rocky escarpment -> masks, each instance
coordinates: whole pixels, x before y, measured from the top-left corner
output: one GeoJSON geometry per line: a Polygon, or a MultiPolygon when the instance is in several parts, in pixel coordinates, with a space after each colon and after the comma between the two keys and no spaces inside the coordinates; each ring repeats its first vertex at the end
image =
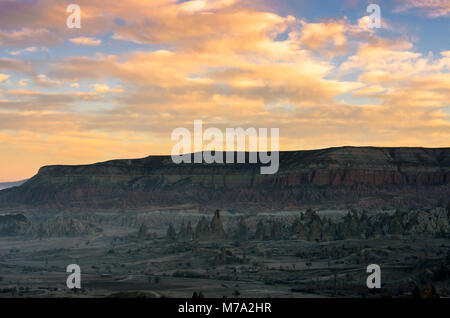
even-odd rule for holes
{"type": "Polygon", "coordinates": [[[43,222],[33,222],[21,214],[13,214],[11,215],[0,215],[0,236],[16,236],[20,235],[37,238],[52,237],[73,237],[97,233],[102,231],[100,228],[90,223],[80,220],[69,218],[58,217],[54,219],[43,222]]]}
{"type": "MultiPolygon", "coordinates": [[[[433,209],[404,211],[398,210],[394,214],[384,213],[378,213],[370,216],[365,213],[350,212],[343,218],[336,220],[332,220],[326,217],[321,218],[315,211],[309,210],[294,221],[293,225],[286,231],[278,231],[278,235],[276,238],[273,234],[268,238],[273,239],[287,238],[286,236],[307,240],[330,240],[356,238],[367,238],[390,235],[399,236],[407,235],[418,236],[424,235],[445,236],[450,235],[450,209],[438,208],[433,209]]],[[[276,228],[273,224],[271,228],[276,228]]]]}
{"type": "Polygon", "coordinates": [[[34,237],[42,238],[45,237],[74,237],[98,233],[103,231],[102,229],[91,223],[85,222],[81,220],[71,218],[68,219],[60,217],[43,223],[33,224],[26,233],[34,237]]]}
{"type": "Polygon", "coordinates": [[[321,217],[314,210],[310,209],[300,215],[291,222],[287,222],[286,219],[260,219],[254,231],[250,231],[243,217],[235,228],[226,234],[217,210],[210,224],[203,217],[197,224],[195,233],[189,237],[185,236],[186,230],[183,222],[179,234],[170,223],[166,237],[171,240],[209,240],[232,239],[240,241],[249,239],[254,240],[287,240],[292,239],[310,241],[324,241],[343,240],[352,238],[359,239],[365,239],[383,236],[418,236],[429,235],[446,237],[450,236],[450,204],[447,209],[437,208],[418,211],[418,210],[403,211],[398,210],[394,213],[378,213],[369,215],[365,212],[349,212],[346,216],[336,219],[321,217]]]}
{"type": "Polygon", "coordinates": [[[6,207],[81,208],[85,209],[108,208],[142,208],[191,204],[199,206],[226,208],[245,207],[251,209],[289,208],[307,204],[326,204],[335,206],[384,207],[423,207],[444,206],[450,198],[450,148],[386,148],[364,147],[342,147],[319,150],[280,152],[278,173],[271,175],[260,175],[260,164],[174,164],[169,156],[154,156],[132,160],[115,160],[91,165],[69,166],[49,166],[41,168],[38,174],[21,186],[0,191],[0,207],[6,207]]]}
{"type": "Polygon", "coordinates": [[[13,214],[11,215],[0,215],[0,236],[6,236],[22,234],[26,233],[30,227],[30,223],[28,219],[24,215],[20,214],[13,214]]]}

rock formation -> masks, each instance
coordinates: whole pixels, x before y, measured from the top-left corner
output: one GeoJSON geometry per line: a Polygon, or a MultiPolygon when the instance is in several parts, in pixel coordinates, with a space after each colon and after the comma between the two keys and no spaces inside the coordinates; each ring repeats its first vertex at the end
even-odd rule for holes
{"type": "Polygon", "coordinates": [[[249,230],[244,217],[241,217],[239,222],[237,231],[236,232],[236,238],[239,240],[248,240],[249,230]]]}
{"type": "Polygon", "coordinates": [[[148,228],[146,224],[141,224],[140,228],[139,226],[138,235],[137,233],[138,240],[145,240],[147,236],[148,228]]]}
{"type": "Polygon", "coordinates": [[[261,219],[257,224],[255,238],[258,240],[264,240],[266,237],[266,229],[265,225],[261,219]]]}
{"type": "Polygon", "coordinates": [[[442,208],[434,208],[432,209],[403,211],[398,209],[395,213],[377,213],[369,215],[365,212],[349,211],[345,216],[335,219],[320,216],[316,211],[309,209],[291,221],[280,219],[259,219],[253,233],[247,225],[244,217],[241,218],[230,235],[226,235],[220,216],[219,211],[215,212],[214,216],[209,224],[206,218],[202,217],[196,226],[195,233],[192,233],[191,224],[183,221],[179,233],[175,233],[174,227],[170,223],[167,237],[173,240],[185,240],[194,238],[200,240],[217,240],[229,238],[240,240],[254,239],[259,240],[283,240],[292,239],[308,241],[322,241],[343,240],[352,238],[357,239],[368,239],[380,236],[397,236],[410,235],[415,236],[428,235],[448,237],[450,233],[450,210],[442,208]]]}
{"type": "Polygon", "coordinates": [[[279,240],[283,239],[285,232],[283,232],[283,227],[280,221],[275,220],[271,222],[271,224],[270,239],[275,240],[279,240]]]}
{"type": "Polygon", "coordinates": [[[200,221],[197,224],[195,231],[195,238],[200,239],[205,239],[209,238],[210,234],[209,225],[205,217],[202,217],[200,221]]]}
{"type": "Polygon", "coordinates": [[[216,210],[213,218],[209,224],[205,217],[202,217],[196,226],[195,231],[196,232],[192,231],[192,226],[190,220],[186,226],[184,221],[182,222],[179,233],[177,235],[172,224],[169,224],[169,227],[167,231],[167,238],[174,240],[174,239],[183,240],[199,239],[201,240],[218,239],[222,239],[227,237],[226,233],[224,229],[223,224],[220,218],[219,210],[216,210]]]}
{"type": "Polygon", "coordinates": [[[191,221],[189,221],[186,228],[186,239],[191,240],[194,238],[194,233],[192,228],[191,221]]]}
{"type": "Polygon", "coordinates": [[[206,207],[243,207],[254,210],[297,207],[306,204],[327,204],[353,206],[357,208],[385,207],[414,208],[429,208],[448,203],[450,195],[450,148],[386,148],[364,147],[341,147],[318,150],[280,152],[280,167],[277,174],[269,175],[260,175],[260,164],[174,164],[169,156],[151,156],[143,159],[125,160],[116,160],[89,165],[71,166],[47,166],[40,169],[38,174],[20,186],[0,191],[0,207],[22,207],[47,209],[76,209],[93,210],[97,208],[136,208],[190,204],[206,207]]]}
{"type": "Polygon", "coordinates": [[[24,215],[20,214],[15,214],[13,215],[0,215],[0,236],[6,236],[23,235],[27,233],[30,226],[28,219],[24,215]]]}
{"type": "Polygon", "coordinates": [[[186,225],[183,219],[183,221],[181,225],[180,230],[177,236],[177,239],[182,240],[191,240],[194,238],[194,234],[192,228],[191,221],[189,221],[186,225]]]}
{"type": "Polygon", "coordinates": [[[74,237],[92,234],[103,231],[100,228],[91,223],[76,219],[59,217],[43,222],[38,222],[34,223],[21,214],[17,214],[15,215],[8,215],[0,216],[0,236],[13,236],[20,235],[43,238],[46,237],[74,237]]]}
{"type": "Polygon", "coordinates": [[[166,235],[167,239],[171,240],[175,240],[177,236],[176,233],[176,232],[172,224],[170,223],[168,227],[166,235]]]}
{"type": "Polygon", "coordinates": [[[403,211],[399,210],[393,214],[383,213],[379,213],[369,216],[365,213],[350,212],[342,218],[333,221],[325,217],[321,219],[316,212],[309,210],[294,221],[290,228],[291,236],[304,240],[316,241],[355,238],[367,238],[388,235],[450,235],[450,211],[443,208],[433,208],[435,209],[403,211]]]}
{"type": "MultiPolygon", "coordinates": [[[[255,231],[253,236],[245,223],[245,218],[241,217],[234,231],[234,238],[240,240],[254,239],[259,240],[281,240],[294,239],[308,241],[322,241],[343,240],[352,238],[357,239],[368,239],[380,236],[391,236],[396,237],[405,235],[416,236],[428,235],[448,237],[450,233],[450,210],[442,208],[404,211],[398,210],[394,213],[376,213],[369,216],[366,212],[349,211],[345,216],[335,219],[320,216],[316,211],[309,209],[290,222],[282,219],[270,219],[266,220],[262,218],[257,222],[255,231]]],[[[217,211],[209,227],[205,217],[197,223],[196,235],[197,239],[224,239],[223,228],[217,211]],[[214,223],[218,230],[211,231],[214,223]]]]}
{"type": "Polygon", "coordinates": [[[222,222],[220,218],[220,215],[219,210],[216,210],[213,218],[210,225],[210,236],[214,238],[223,238],[225,237],[225,233],[222,222]]]}
{"type": "Polygon", "coordinates": [[[93,234],[97,233],[102,232],[102,229],[91,223],[76,219],[72,218],[58,217],[59,218],[42,223],[32,224],[26,233],[32,236],[41,238],[46,237],[74,237],[93,234]]]}
{"type": "Polygon", "coordinates": [[[291,228],[291,232],[295,238],[297,238],[303,240],[307,240],[308,236],[308,229],[305,224],[304,225],[302,221],[300,217],[300,219],[296,219],[293,223],[291,228]]]}

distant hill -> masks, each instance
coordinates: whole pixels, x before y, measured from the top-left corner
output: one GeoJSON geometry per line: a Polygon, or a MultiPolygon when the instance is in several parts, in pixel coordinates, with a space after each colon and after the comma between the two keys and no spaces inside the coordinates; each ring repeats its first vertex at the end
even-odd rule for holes
{"type": "Polygon", "coordinates": [[[25,183],[28,179],[27,179],[19,181],[11,182],[0,183],[0,190],[1,190],[13,187],[19,186],[25,183]]]}
{"type": "Polygon", "coordinates": [[[114,209],[168,207],[186,204],[200,207],[259,210],[313,206],[379,208],[404,207],[433,207],[446,205],[450,198],[450,148],[388,148],[366,147],[339,147],[317,150],[280,152],[280,170],[274,175],[260,175],[260,164],[174,164],[169,156],[151,156],[140,159],[114,160],[90,165],[42,167],[36,175],[21,186],[0,191],[0,207],[6,208],[19,206],[53,208],[76,208],[85,210],[98,209],[114,209]]]}

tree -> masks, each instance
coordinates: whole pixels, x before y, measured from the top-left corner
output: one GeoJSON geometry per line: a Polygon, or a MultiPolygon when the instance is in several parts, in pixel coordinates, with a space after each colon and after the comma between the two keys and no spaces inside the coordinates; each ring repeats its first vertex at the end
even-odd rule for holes
{"type": "Polygon", "coordinates": [[[257,240],[263,240],[265,237],[265,226],[261,219],[260,221],[259,219],[259,223],[258,221],[256,229],[256,233],[255,235],[257,240]]]}
{"type": "Polygon", "coordinates": [[[420,298],[439,298],[439,295],[438,295],[434,286],[430,284],[425,288],[423,290],[420,294],[420,298]]]}
{"type": "Polygon", "coordinates": [[[198,293],[194,291],[192,298],[194,299],[201,298],[205,298],[204,294],[200,291],[199,293],[198,293]]]}
{"type": "Polygon", "coordinates": [[[140,227],[138,231],[138,235],[137,235],[139,240],[145,240],[145,237],[146,239],[148,229],[147,225],[143,223],[140,227]]]}
{"type": "Polygon", "coordinates": [[[39,224],[39,229],[38,227],[37,235],[40,240],[42,240],[42,239],[45,235],[45,230],[43,224],[41,224],[43,223],[39,224]]]}
{"type": "Polygon", "coordinates": [[[248,228],[246,224],[245,220],[242,216],[241,218],[238,226],[238,230],[237,235],[239,239],[243,240],[247,240],[248,238],[248,228]]]}
{"type": "Polygon", "coordinates": [[[171,240],[175,240],[176,238],[176,232],[172,224],[170,222],[167,232],[167,239],[171,240]]]}

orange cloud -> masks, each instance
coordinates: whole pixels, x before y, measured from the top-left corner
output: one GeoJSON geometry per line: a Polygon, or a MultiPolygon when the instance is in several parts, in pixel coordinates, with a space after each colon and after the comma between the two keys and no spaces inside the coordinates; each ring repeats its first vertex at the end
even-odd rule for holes
{"type": "Polygon", "coordinates": [[[400,3],[399,4],[396,10],[397,12],[407,11],[413,9],[418,9],[426,13],[430,17],[434,18],[444,16],[450,16],[450,5],[449,1],[445,0],[404,0],[400,1],[396,0],[400,3]]]}
{"type": "Polygon", "coordinates": [[[123,91],[123,89],[114,89],[109,87],[108,85],[104,84],[95,84],[95,89],[97,93],[108,93],[112,92],[113,93],[122,93],[123,91]]]}
{"type": "Polygon", "coordinates": [[[337,53],[345,51],[347,43],[347,39],[345,34],[348,30],[347,23],[344,19],[343,21],[333,21],[322,23],[309,23],[303,22],[302,24],[303,26],[300,38],[300,42],[307,47],[316,50],[327,48],[327,52],[337,53]],[[331,52],[329,45],[332,45],[333,48],[331,52]]]}
{"type": "Polygon", "coordinates": [[[102,42],[101,40],[90,37],[86,37],[82,36],[81,37],[73,38],[72,37],[69,41],[75,44],[82,45],[93,46],[97,46],[101,44],[102,42]]]}
{"type": "Polygon", "coordinates": [[[0,73],[0,83],[4,81],[9,78],[9,75],[3,74],[0,73]]]}

